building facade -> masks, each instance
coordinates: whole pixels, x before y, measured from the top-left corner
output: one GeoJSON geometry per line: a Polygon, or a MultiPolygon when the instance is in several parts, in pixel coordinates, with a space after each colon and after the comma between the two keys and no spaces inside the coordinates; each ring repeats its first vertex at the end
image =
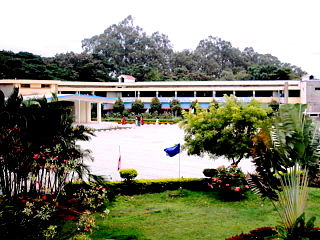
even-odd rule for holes
{"type": "Polygon", "coordinates": [[[233,95],[243,102],[248,102],[253,98],[263,103],[269,103],[272,101],[276,101],[280,103],[304,103],[308,104],[308,113],[313,115],[320,114],[320,80],[306,80],[302,81],[290,80],[264,81],[187,81],[145,82],[123,81],[122,77],[118,82],[82,82],[47,80],[14,80],[6,79],[0,80],[0,88],[8,96],[14,87],[19,88],[20,94],[24,96],[33,95],[44,95],[54,93],[61,95],[72,95],[76,94],[83,95],[95,96],[113,100],[114,101],[104,103],[105,109],[112,109],[112,104],[116,99],[121,98],[125,104],[126,109],[130,109],[133,101],[140,99],[145,105],[146,110],[150,107],[152,97],[158,97],[162,104],[163,109],[169,108],[169,104],[172,99],[176,99],[180,101],[182,108],[188,109],[191,103],[196,100],[202,107],[206,108],[214,100],[220,103],[224,101],[223,95],[233,95]]]}

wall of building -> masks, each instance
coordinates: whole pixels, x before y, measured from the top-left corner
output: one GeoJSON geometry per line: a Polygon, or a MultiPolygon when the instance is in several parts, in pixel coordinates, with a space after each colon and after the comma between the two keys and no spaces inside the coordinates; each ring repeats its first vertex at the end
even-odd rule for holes
{"type": "Polygon", "coordinates": [[[4,85],[0,85],[0,89],[1,89],[5,96],[6,97],[8,97],[12,94],[14,87],[12,84],[2,84],[4,85]]]}
{"type": "Polygon", "coordinates": [[[301,103],[309,104],[308,105],[307,112],[318,113],[320,113],[320,81],[318,80],[310,80],[308,81],[302,81],[301,86],[301,103]]]}

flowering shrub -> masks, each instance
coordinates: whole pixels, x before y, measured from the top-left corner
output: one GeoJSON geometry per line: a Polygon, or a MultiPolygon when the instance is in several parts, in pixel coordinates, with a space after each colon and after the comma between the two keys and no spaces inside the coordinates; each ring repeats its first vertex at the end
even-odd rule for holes
{"type": "Polygon", "coordinates": [[[55,206],[56,202],[51,201],[47,201],[41,198],[34,199],[30,198],[24,199],[19,198],[14,200],[2,199],[0,201],[0,233],[1,239],[22,239],[20,240],[29,239],[35,240],[42,239],[54,239],[57,232],[56,226],[51,224],[56,210],[55,206]]]}
{"type": "Polygon", "coordinates": [[[208,185],[222,197],[224,198],[235,199],[243,197],[248,190],[249,190],[249,186],[246,181],[244,173],[236,165],[232,165],[227,167],[222,166],[216,169],[217,171],[215,175],[211,178],[208,185]]]}
{"type": "Polygon", "coordinates": [[[95,227],[96,229],[96,221],[94,217],[92,216],[90,211],[86,211],[80,218],[77,224],[77,230],[83,232],[91,232],[95,227]]]}
{"type": "Polygon", "coordinates": [[[273,236],[277,233],[275,229],[271,227],[262,227],[254,230],[250,231],[250,233],[244,233],[225,239],[226,240],[260,240],[275,239],[271,236],[273,236]],[[270,237],[272,238],[269,238],[270,237]]]}
{"type": "Polygon", "coordinates": [[[77,199],[80,200],[81,207],[87,209],[95,211],[98,210],[105,205],[105,203],[108,199],[108,192],[106,188],[106,186],[103,186],[98,183],[94,182],[88,182],[87,184],[83,185],[79,186],[81,187],[72,195],[77,199]]]}

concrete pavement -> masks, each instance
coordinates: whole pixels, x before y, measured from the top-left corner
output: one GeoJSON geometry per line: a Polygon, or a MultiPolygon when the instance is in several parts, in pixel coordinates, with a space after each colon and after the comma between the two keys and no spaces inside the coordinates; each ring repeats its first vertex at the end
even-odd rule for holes
{"type": "MultiPolygon", "coordinates": [[[[133,128],[120,129],[94,132],[97,135],[87,142],[77,142],[82,148],[91,150],[95,161],[86,163],[94,174],[106,176],[112,180],[121,180],[117,169],[119,156],[119,147],[120,145],[121,163],[121,168],[135,168],[139,173],[137,179],[179,178],[179,155],[172,157],[166,156],[164,149],[179,143],[183,144],[184,131],[176,125],[145,125],[138,127],[134,125],[125,125],[133,128]]],[[[214,160],[207,156],[202,157],[194,156],[188,156],[185,150],[180,153],[180,176],[185,178],[196,177],[204,177],[202,172],[204,168],[214,168],[223,165],[227,166],[231,163],[222,158],[214,160]]],[[[239,165],[244,172],[253,172],[254,169],[249,159],[244,159],[239,165]]],[[[99,129],[99,125],[94,125],[94,128],[99,129]]],[[[100,128],[106,128],[106,125],[100,128]]]]}

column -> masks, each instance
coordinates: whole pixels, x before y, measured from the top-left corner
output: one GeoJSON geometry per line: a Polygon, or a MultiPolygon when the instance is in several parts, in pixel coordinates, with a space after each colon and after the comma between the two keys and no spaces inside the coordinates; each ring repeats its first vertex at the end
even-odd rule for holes
{"type": "Polygon", "coordinates": [[[101,123],[101,103],[97,103],[97,119],[98,123],[101,123]]]}
{"type": "Polygon", "coordinates": [[[85,122],[90,123],[91,121],[91,102],[86,102],[85,107],[86,105],[86,117],[85,122]]]}
{"type": "Polygon", "coordinates": [[[289,93],[288,90],[288,82],[285,82],[284,89],[284,97],[285,99],[284,100],[287,105],[288,102],[289,93]]]}

